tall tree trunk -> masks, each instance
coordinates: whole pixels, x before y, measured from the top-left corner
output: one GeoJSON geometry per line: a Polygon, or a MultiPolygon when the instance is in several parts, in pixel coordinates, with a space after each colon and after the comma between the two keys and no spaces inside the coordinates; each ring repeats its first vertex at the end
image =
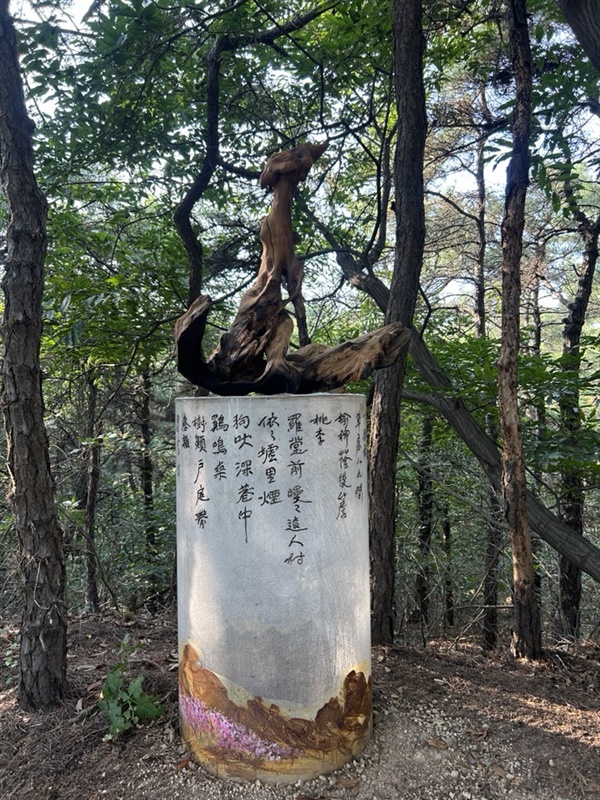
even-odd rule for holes
{"type": "Polygon", "coordinates": [[[416,580],[415,599],[416,608],[412,621],[421,623],[427,626],[429,622],[429,600],[430,590],[429,585],[431,545],[431,540],[433,532],[433,486],[430,471],[433,425],[433,418],[427,414],[423,419],[420,452],[420,462],[417,467],[418,479],[418,488],[417,495],[419,522],[419,549],[420,561],[418,565],[416,580]]]}
{"type": "Polygon", "coordinates": [[[86,610],[95,613],[99,611],[99,600],[97,580],[97,554],[95,542],[96,510],[100,476],[100,461],[101,449],[100,430],[96,420],[97,400],[98,391],[93,371],[88,371],[86,378],[88,390],[88,403],[87,412],[88,418],[86,436],[88,440],[87,463],[87,474],[85,504],[84,525],[86,576],[86,610]]]}
{"type": "MultiPolygon", "coordinates": [[[[576,450],[578,437],[581,427],[580,399],[578,386],[581,364],[580,342],[592,288],[594,275],[599,253],[600,217],[591,223],[581,211],[577,210],[575,214],[584,243],[583,263],[576,295],[569,305],[563,331],[563,371],[570,377],[569,388],[561,399],[560,408],[563,429],[572,448],[576,450]]],[[[559,577],[559,610],[558,621],[560,634],[577,639],[580,632],[581,570],[564,556],[560,558],[559,577]]],[[[580,469],[574,468],[563,471],[561,478],[562,488],[559,506],[561,519],[579,535],[583,536],[584,482],[580,469]]]]}
{"type": "MultiPolygon", "coordinates": [[[[486,223],[486,206],[487,200],[485,178],[485,152],[488,136],[482,136],[477,151],[476,173],[477,195],[477,258],[475,264],[474,280],[475,288],[475,307],[474,312],[476,335],[481,338],[486,338],[486,314],[485,293],[486,289],[485,272],[485,265],[487,246],[486,223]]],[[[483,89],[481,95],[481,106],[484,117],[487,121],[491,120],[483,89]]]]}
{"type": "MultiPolygon", "coordinates": [[[[530,296],[531,300],[530,306],[531,318],[527,320],[527,325],[533,325],[533,336],[531,344],[531,352],[538,357],[542,354],[542,335],[543,331],[541,307],[539,302],[540,288],[540,275],[537,267],[546,261],[545,244],[542,244],[535,260],[535,274],[533,278],[533,284],[530,296]]],[[[533,403],[533,412],[536,424],[536,437],[541,443],[546,431],[546,409],[544,391],[536,391],[533,403]]],[[[540,570],[534,570],[534,584],[541,615],[542,611],[542,574],[540,570]]],[[[539,556],[541,541],[538,537],[532,537],[532,551],[534,562],[539,560],[539,556]]],[[[540,486],[543,478],[541,470],[534,472],[534,478],[540,486]]]]}
{"type": "MultiPolygon", "coordinates": [[[[483,588],[484,606],[482,629],[483,639],[483,651],[488,652],[494,649],[497,643],[498,603],[498,578],[500,558],[502,547],[501,505],[496,490],[490,485],[487,492],[487,518],[485,534],[485,550],[483,588]]],[[[489,136],[483,136],[478,147],[476,177],[478,200],[477,227],[478,239],[478,248],[475,272],[475,324],[477,336],[484,339],[487,335],[487,319],[485,299],[486,286],[485,273],[485,264],[487,247],[486,224],[486,208],[487,200],[485,180],[485,147],[489,136]]],[[[495,442],[498,438],[498,426],[491,408],[486,415],[486,434],[495,442]]],[[[483,116],[487,123],[491,126],[492,118],[487,105],[484,89],[480,97],[483,116]]]]}
{"type": "Polygon", "coordinates": [[[538,659],[541,655],[541,624],[535,590],[530,528],[527,515],[526,479],[519,415],[517,365],[519,349],[521,280],[520,269],[525,212],[525,202],[528,184],[531,101],[531,61],[525,1],[521,0],[510,0],[508,13],[512,60],[516,86],[516,99],[512,129],[513,147],[508,170],[504,218],[502,225],[502,339],[498,370],[499,401],[502,441],[502,486],[505,514],[508,523],[513,559],[514,621],[512,648],[515,656],[538,659]]]}
{"type": "MultiPolygon", "coordinates": [[[[426,132],[425,96],[423,82],[423,62],[424,44],[421,0],[393,0],[393,35],[395,84],[398,118],[398,135],[395,159],[395,193],[396,235],[395,262],[385,323],[400,322],[408,327],[411,323],[417,299],[425,231],[423,195],[423,157],[426,132]]],[[[393,366],[380,371],[376,377],[371,416],[369,475],[372,599],[372,635],[374,643],[388,643],[393,640],[395,623],[395,567],[396,467],[400,415],[399,409],[406,362],[406,349],[393,366]]]]}
{"type": "Polygon", "coordinates": [[[61,530],[56,515],[44,415],[39,358],[42,320],[47,204],[36,182],[33,169],[32,124],[27,115],[18,62],[15,30],[8,12],[8,0],[0,0],[0,176],[10,211],[7,239],[7,256],[2,284],[5,298],[3,329],[2,403],[6,433],[11,502],[19,543],[24,592],[24,604],[21,623],[20,672],[19,698],[24,709],[35,709],[54,704],[63,697],[66,679],[66,648],[65,577],[61,530]]]}

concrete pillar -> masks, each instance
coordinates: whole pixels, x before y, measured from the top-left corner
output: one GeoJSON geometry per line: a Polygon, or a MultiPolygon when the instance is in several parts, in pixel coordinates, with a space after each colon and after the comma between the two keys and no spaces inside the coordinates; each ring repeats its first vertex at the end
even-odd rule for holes
{"type": "Polygon", "coordinates": [[[215,775],[237,779],[292,782],[332,771],[365,747],[371,727],[369,574],[366,455],[366,407],[363,395],[318,394],[299,396],[184,398],[176,402],[177,472],[178,591],[181,729],[184,738],[198,762],[215,775]]]}

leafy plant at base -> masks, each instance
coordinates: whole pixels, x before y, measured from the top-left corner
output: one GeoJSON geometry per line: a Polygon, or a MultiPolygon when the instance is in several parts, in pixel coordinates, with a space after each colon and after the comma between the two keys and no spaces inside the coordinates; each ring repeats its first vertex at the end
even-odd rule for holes
{"type": "Polygon", "coordinates": [[[109,672],[104,682],[102,690],[102,696],[96,705],[104,714],[108,723],[108,732],[104,739],[114,740],[122,733],[139,724],[141,721],[158,717],[164,713],[164,707],[159,703],[158,698],[143,691],[142,687],[143,677],[139,676],[129,681],[129,686],[125,689],[125,681],[131,655],[140,645],[131,646],[128,641],[130,636],[126,635],[120,645],[119,651],[121,658],[109,672]]]}

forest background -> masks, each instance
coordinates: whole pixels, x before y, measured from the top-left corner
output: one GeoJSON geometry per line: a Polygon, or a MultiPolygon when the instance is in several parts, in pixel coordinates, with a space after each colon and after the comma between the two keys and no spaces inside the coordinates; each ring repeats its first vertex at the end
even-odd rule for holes
{"type": "MultiPolygon", "coordinates": [[[[258,220],[268,211],[269,197],[257,185],[266,156],[305,141],[329,141],[325,152],[296,200],[297,250],[304,266],[310,338],[333,345],[380,325],[385,317],[412,323],[411,356],[394,372],[349,388],[371,396],[384,439],[394,447],[382,458],[384,480],[371,486],[375,641],[476,635],[486,650],[507,639],[515,624],[514,531],[502,512],[498,359],[507,340],[506,221],[511,179],[514,179],[515,123],[524,84],[516,66],[515,30],[523,23],[529,41],[529,178],[520,257],[518,407],[533,536],[532,587],[540,611],[544,643],[598,638],[600,430],[598,421],[598,291],[593,284],[600,232],[598,57],[576,28],[566,24],[559,3],[365,3],[361,1],[285,4],[239,0],[232,3],[95,2],[79,20],[67,4],[44,2],[13,8],[28,111],[35,124],[35,176],[49,204],[40,356],[51,471],[59,534],[54,563],[28,545],[7,504],[0,527],[0,599],[4,616],[19,614],[41,563],[56,571],[59,615],[94,613],[106,607],[155,610],[174,602],[174,398],[196,390],[176,374],[172,338],[173,323],[201,291],[218,300],[207,336],[216,345],[259,264],[258,220]],[[416,158],[399,161],[397,142],[423,145],[416,158]],[[384,435],[403,394],[399,437],[384,435]],[[392,520],[392,531],[373,516],[384,510],[392,520]]],[[[39,688],[21,686],[25,703],[44,704],[39,688]]],[[[598,2],[581,3],[593,31],[598,2]]],[[[9,200],[0,207],[9,225],[9,200]]]]}

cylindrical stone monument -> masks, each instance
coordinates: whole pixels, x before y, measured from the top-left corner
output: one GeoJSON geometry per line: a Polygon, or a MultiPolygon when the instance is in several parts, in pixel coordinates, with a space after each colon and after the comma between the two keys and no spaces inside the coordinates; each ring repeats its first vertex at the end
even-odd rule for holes
{"type": "Polygon", "coordinates": [[[177,472],[178,590],[181,733],[194,756],[208,771],[221,777],[289,783],[336,769],[365,747],[371,728],[370,636],[365,397],[341,393],[296,396],[184,398],[176,403],[177,472]]]}

